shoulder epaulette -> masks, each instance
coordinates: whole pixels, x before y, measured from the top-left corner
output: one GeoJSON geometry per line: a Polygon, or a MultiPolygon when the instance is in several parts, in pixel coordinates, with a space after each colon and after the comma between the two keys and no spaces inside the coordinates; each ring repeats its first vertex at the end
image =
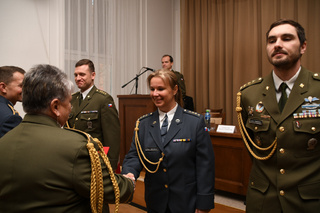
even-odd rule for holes
{"type": "Polygon", "coordinates": [[[18,114],[16,115],[20,115],[14,108],[14,107],[9,104],[8,103],[8,107],[12,110],[13,115],[18,114]]]}
{"type": "Polygon", "coordinates": [[[90,135],[89,134],[85,132],[74,128],[64,127],[64,129],[78,133],[82,135],[86,138],[89,139],[90,135]]]}
{"type": "Polygon", "coordinates": [[[152,115],[154,113],[150,113],[146,114],[142,116],[139,118],[137,119],[140,121],[152,115]]]}
{"type": "Polygon", "coordinates": [[[71,95],[74,96],[80,93],[79,91],[74,93],[71,95]]]}
{"type": "Polygon", "coordinates": [[[101,94],[106,95],[108,94],[104,91],[99,89],[96,89],[96,93],[97,92],[101,94]]]}
{"type": "Polygon", "coordinates": [[[319,73],[314,73],[313,76],[314,79],[319,80],[320,80],[320,76],[319,73]]]}
{"type": "Polygon", "coordinates": [[[183,111],[188,114],[193,115],[197,117],[200,117],[200,114],[196,112],[190,110],[184,109],[183,111]]]}
{"type": "Polygon", "coordinates": [[[247,83],[240,87],[240,91],[241,91],[246,88],[253,85],[261,83],[263,80],[264,79],[260,77],[260,78],[253,80],[247,83]]]}

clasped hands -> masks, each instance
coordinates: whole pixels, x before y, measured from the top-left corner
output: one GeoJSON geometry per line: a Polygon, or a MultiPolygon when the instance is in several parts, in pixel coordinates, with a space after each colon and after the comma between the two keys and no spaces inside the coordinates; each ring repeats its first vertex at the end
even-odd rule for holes
{"type": "Polygon", "coordinates": [[[123,176],[131,180],[132,180],[132,182],[134,186],[135,189],[136,184],[136,180],[134,176],[134,174],[130,173],[126,173],[128,174],[124,174],[123,176]]]}

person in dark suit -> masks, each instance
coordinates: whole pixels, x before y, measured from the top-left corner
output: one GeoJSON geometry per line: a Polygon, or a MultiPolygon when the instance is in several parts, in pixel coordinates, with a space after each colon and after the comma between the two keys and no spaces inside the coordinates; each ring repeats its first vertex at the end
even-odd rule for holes
{"type": "Polygon", "coordinates": [[[120,175],[114,174],[106,155],[101,152],[103,148],[100,142],[93,140],[89,134],[77,130],[61,128],[67,120],[71,109],[71,94],[72,82],[68,80],[66,74],[55,67],[50,65],[36,65],[27,73],[23,83],[23,107],[26,114],[22,122],[0,139],[0,212],[23,212],[44,213],[71,212],[84,213],[93,212],[99,212],[99,208],[105,212],[109,212],[107,204],[117,202],[129,202],[132,198],[134,187],[131,180],[120,175]],[[100,164],[101,159],[104,159],[104,163],[100,164]]]}
{"type": "Polygon", "coordinates": [[[73,107],[68,120],[68,127],[78,129],[90,134],[91,136],[100,140],[104,146],[109,147],[108,156],[111,162],[113,169],[116,170],[118,165],[120,148],[120,122],[118,116],[118,112],[115,106],[113,98],[106,92],[97,88],[94,84],[95,74],[95,68],[93,62],[88,59],[82,59],[76,63],[74,75],[76,83],[80,91],[73,94],[71,103],[73,107]]]}
{"type": "Polygon", "coordinates": [[[266,35],[266,47],[268,59],[273,66],[273,70],[268,76],[254,80],[241,87],[237,100],[237,110],[239,118],[239,125],[246,145],[253,157],[253,162],[246,199],[246,212],[251,213],[299,213],[305,212],[312,213],[319,212],[320,204],[320,118],[319,112],[320,108],[320,78],[318,73],[313,73],[301,66],[301,58],[306,50],[306,39],[303,27],[298,23],[292,20],[278,20],[271,25],[266,35]]]}
{"type": "Polygon", "coordinates": [[[2,66],[0,69],[0,138],[9,131],[18,125],[22,120],[22,119],[18,112],[14,109],[14,105],[15,105],[17,101],[22,101],[22,83],[24,76],[25,72],[22,68],[14,66],[2,66]]]}
{"type": "Polygon", "coordinates": [[[173,59],[174,58],[170,55],[166,54],[164,55],[163,55],[161,60],[162,66],[163,69],[167,69],[170,70],[176,75],[178,83],[179,89],[180,89],[182,94],[183,108],[193,111],[194,111],[194,107],[193,98],[189,96],[186,95],[186,89],[184,77],[182,73],[174,70],[173,69],[172,67],[174,62],[173,59]]]}
{"type": "Polygon", "coordinates": [[[179,104],[181,101],[181,95],[175,74],[171,71],[162,69],[155,72],[148,76],[148,83],[150,90],[150,95],[158,110],[152,113],[145,115],[138,119],[131,147],[124,160],[122,167],[122,173],[135,180],[139,177],[141,171],[144,167],[146,171],[144,182],[145,184],[145,197],[148,213],[184,213],[207,212],[214,207],[215,162],[213,149],[210,138],[209,133],[205,131],[205,124],[203,116],[197,113],[182,108],[179,104]]]}

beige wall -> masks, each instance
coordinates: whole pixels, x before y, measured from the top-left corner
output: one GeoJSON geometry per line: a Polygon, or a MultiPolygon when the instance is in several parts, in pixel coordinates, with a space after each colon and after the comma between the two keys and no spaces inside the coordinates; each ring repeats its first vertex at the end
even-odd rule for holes
{"type": "MultiPolygon", "coordinates": [[[[116,86],[108,92],[115,98],[116,105],[118,101],[116,97],[119,94],[128,94],[129,89],[121,89],[121,85],[130,79],[134,77],[141,67],[146,66],[156,69],[161,67],[161,56],[165,53],[172,54],[176,61],[175,68],[180,69],[180,63],[180,0],[117,0],[116,2],[120,10],[125,13],[131,12],[134,20],[130,26],[123,25],[117,26],[119,30],[115,32],[115,47],[127,42],[128,45],[121,50],[116,48],[115,68],[120,69],[125,69],[127,73],[127,79],[115,79],[116,86]],[[130,27],[132,34],[139,35],[139,43],[135,40],[130,41],[130,37],[124,36],[121,30],[130,27]],[[127,3],[131,3],[134,1],[134,7],[126,7],[127,3]],[[133,46],[129,43],[135,42],[133,46]],[[127,56],[126,60],[122,59],[127,56]]],[[[15,0],[13,1],[0,1],[0,27],[1,31],[0,36],[0,66],[7,65],[12,65],[19,66],[27,71],[35,64],[44,63],[48,63],[64,69],[64,27],[63,14],[64,0],[15,0]]],[[[144,94],[148,93],[145,78],[148,76],[143,76],[139,83],[139,93],[144,94]]],[[[16,108],[23,115],[23,111],[20,103],[17,103],[16,108]]]]}

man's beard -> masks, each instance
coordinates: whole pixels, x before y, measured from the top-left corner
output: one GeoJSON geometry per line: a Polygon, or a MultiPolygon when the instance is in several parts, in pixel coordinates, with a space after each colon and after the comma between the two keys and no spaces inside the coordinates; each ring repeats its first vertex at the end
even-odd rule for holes
{"type": "MultiPolygon", "coordinates": [[[[273,60],[272,57],[268,57],[270,63],[275,67],[281,69],[288,69],[295,65],[300,59],[302,55],[299,53],[297,54],[291,55],[291,57],[287,57],[283,59],[277,60],[273,60]]],[[[288,55],[286,52],[285,54],[288,56],[288,55]]]]}

